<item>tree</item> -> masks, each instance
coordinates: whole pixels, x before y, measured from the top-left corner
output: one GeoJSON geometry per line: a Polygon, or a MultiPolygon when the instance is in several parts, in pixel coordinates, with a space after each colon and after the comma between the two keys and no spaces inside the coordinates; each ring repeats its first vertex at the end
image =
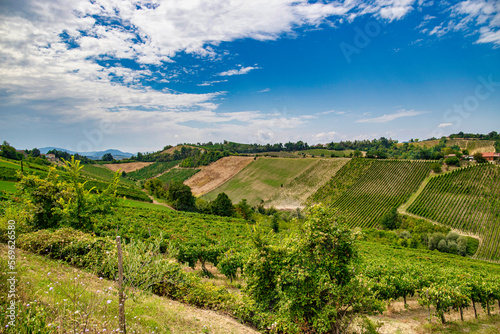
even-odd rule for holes
{"type": "Polygon", "coordinates": [[[15,148],[10,145],[7,141],[3,141],[3,143],[0,147],[1,153],[0,151],[0,156],[10,159],[17,160],[22,160],[23,156],[21,153],[17,152],[15,148]]]}
{"type": "Polygon", "coordinates": [[[436,162],[431,164],[431,169],[432,169],[434,173],[439,174],[437,173],[441,173],[442,169],[442,165],[440,163],[436,162]]]}
{"type": "Polygon", "coordinates": [[[227,194],[223,192],[219,194],[215,200],[211,203],[212,213],[216,215],[229,217],[233,216],[234,212],[234,208],[230,199],[227,194]]]}
{"type": "Polygon", "coordinates": [[[251,206],[249,205],[248,204],[246,199],[242,199],[235,207],[235,211],[244,219],[247,220],[251,220],[252,218],[253,212],[254,212],[251,206]]]}
{"type": "Polygon", "coordinates": [[[393,208],[393,209],[384,215],[381,220],[381,224],[383,227],[387,229],[392,230],[399,228],[401,224],[401,219],[398,213],[396,208],[393,208]]]}
{"type": "Polygon", "coordinates": [[[356,149],[353,154],[353,155],[355,158],[359,158],[363,156],[362,152],[361,151],[356,149]]]}
{"type": "Polygon", "coordinates": [[[167,193],[167,198],[171,204],[176,210],[187,211],[195,211],[196,207],[195,202],[196,200],[192,193],[191,188],[183,183],[182,181],[173,181],[168,187],[167,193]]]}
{"type": "Polygon", "coordinates": [[[114,159],[111,153],[107,153],[103,155],[101,159],[103,161],[113,161],[114,159]]]}
{"type": "Polygon", "coordinates": [[[35,158],[40,156],[41,153],[39,149],[37,148],[33,148],[31,151],[30,155],[33,157],[35,157],[35,158]]]}
{"type": "Polygon", "coordinates": [[[454,156],[453,156],[445,159],[445,163],[450,166],[460,166],[460,161],[458,157],[454,156]]]}
{"type": "Polygon", "coordinates": [[[485,158],[484,157],[482,153],[478,152],[474,154],[474,160],[479,163],[487,163],[487,159],[485,158]]]}
{"type": "Polygon", "coordinates": [[[256,233],[253,240],[254,248],[245,267],[245,272],[247,279],[247,291],[256,301],[260,308],[277,313],[279,317],[288,327],[283,332],[299,331],[306,333],[346,333],[353,319],[361,313],[375,311],[382,312],[381,303],[376,301],[372,293],[357,275],[358,269],[358,258],[354,237],[349,229],[342,224],[337,217],[331,215],[324,207],[316,206],[311,208],[310,215],[300,230],[291,234],[275,245],[263,237],[261,233],[256,233]]]}

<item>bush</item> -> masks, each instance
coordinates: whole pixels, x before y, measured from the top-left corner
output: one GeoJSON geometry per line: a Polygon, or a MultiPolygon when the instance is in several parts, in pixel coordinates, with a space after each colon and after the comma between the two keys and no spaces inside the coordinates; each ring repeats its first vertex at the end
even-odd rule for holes
{"type": "Polygon", "coordinates": [[[454,156],[445,159],[445,163],[449,166],[460,166],[460,161],[458,157],[454,156]]]}
{"type": "Polygon", "coordinates": [[[442,169],[442,165],[439,163],[436,162],[431,164],[431,169],[432,169],[434,173],[441,173],[442,169]]]}
{"type": "Polygon", "coordinates": [[[247,291],[254,298],[261,309],[272,310],[287,327],[280,329],[284,332],[331,333],[346,333],[353,319],[361,313],[381,310],[381,304],[375,300],[371,292],[356,275],[357,269],[356,263],[357,253],[354,243],[354,238],[350,230],[339,223],[336,217],[332,217],[324,208],[316,206],[311,208],[310,215],[304,223],[302,230],[289,235],[277,245],[272,245],[258,233],[254,236],[254,249],[245,267],[245,274],[247,278],[247,291]]]}
{"type": "Polygon", "coordinates": [[[401,219],[398,213],[396,208],[393,208],[393,209],[384,215],[381,220],[381,225],[385,228],[391,230],[398,229],[401,225],[401,219]]]}
{"type": "Polygon", "coordinates": [[[437,249],[441,252],[448,252],[448,245],[446,240],[445,239],[441,239],[438,244],[437,247],[437,249]]]}

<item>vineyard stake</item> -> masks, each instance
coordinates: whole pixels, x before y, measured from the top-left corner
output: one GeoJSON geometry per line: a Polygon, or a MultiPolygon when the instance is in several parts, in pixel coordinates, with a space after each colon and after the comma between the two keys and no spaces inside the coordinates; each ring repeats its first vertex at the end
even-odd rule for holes
{"type": "Polygon", "coordinates": [[[125,334],[126,334],[125,310],[125,302],[123,284],[123,261],[122,256],[121,239],[119,235],[116,238],[117,245],[118,261],[118,275],[119,309],[119,321],[120,331],[125,334]]]}

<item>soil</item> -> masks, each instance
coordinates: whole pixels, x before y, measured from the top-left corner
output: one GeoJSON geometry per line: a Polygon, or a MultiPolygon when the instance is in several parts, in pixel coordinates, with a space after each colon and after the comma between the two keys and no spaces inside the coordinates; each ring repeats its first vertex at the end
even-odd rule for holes
{"type": "Polygon", "coordinates": [[[152,162],[132,162],[128,163],[110,164],[107,164],[103,165],[112,171],[115,172],[120,168],[123,173],[123,171],[127,173],[143,168],[152,164],[154,163],[152,162]]]}
{"type": "Polygon", "coordinates": [[[230,157],[225,157],[213,163],[206,167],[189,179],[184,182],[187,185],[191,187],[192,191],[195,196],[200,196],[209,192],[217,188],[234,176],[254,160],[254,158],[252,157],[228,156],[230,157]]]}

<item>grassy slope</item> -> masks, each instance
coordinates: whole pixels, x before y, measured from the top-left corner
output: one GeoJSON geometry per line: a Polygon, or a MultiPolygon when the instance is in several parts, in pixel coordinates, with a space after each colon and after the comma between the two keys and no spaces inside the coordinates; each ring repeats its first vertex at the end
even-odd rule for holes
{"type": "Polygon", "coordinates": [[[289,209],[299,207],[303,207],[307,198],[312,194],[320,187],[324,185],[340,168],[350,161],[349,159],[339,158],[341,159],[322,159],[307,169],[292,180],[284,185],[266,204],[279,208],[289,209]]]}
{"type": "Polygon", "coordinates": [[[0,190],[13,193],[14,192],[17,190],[15,185],[17,184],[15,182],[5,181],[0,181],[0,190]]]}
{"type": "MultiPolygon", "coordinates": [[[[48,321],[55,326],[69,322],[71,315],[62,313],[64,306],[70,310],[76,302],[80,302],[82,306],[76,306],[76,310],[84,310],[87,306],[92,310],[89,322],[101,330],[105,329],[110,332],[118,327],[117,320],[118,310],[117,303],[118,299],[115,282],[101,279],[84,271],[75,269],[68,265],[20,250],[18,250],[18,260],[17,264],[19,281],[17,286],[23,293],[23,306],[28,310],[42,304],[48,305],[56,314],[50,314],[48,321]],[[82,296],[73,296],[77,290],[82,296]],[[75,282],[81,286],[75,289],[75,282]],[[75,303],[71,301],[74,297],[75,303]]],[[[134,292],[134,298],[129,298],[126,302],[126,319],[129,332],[144,333],[221,333],[257,333],[255,330],[240,324],[236,320],[215,312],[195,308],[163,297],[159,297],[149,293],[142,293],[134,292]]],[[[0,252],[5,258],[7,249],[5,245],[0,245],[0,252]]],[[[66,324],[65,329],[70,330],[66,324]]]]}
{"type": "MultiPolygon", "coordinates": [[[[470,139],[449,139],[446,144],[447,147],[455,146],[455,145],[459,146],[462,150],[464,149],[468,149],[470,154],[473,154],[477,152],[494,152],[495,150],[494,145],[495,141],[482,140],[470,139]]],[[[424,141],[416,143],[409,143],[415,146],[421,148],[425,147],[430,148],[439,144],[440,140],[427,140],[429,141],[424,141]]],[[[404,143],[399,143],[398,146],[404,145],[404,143]]]]}
{"type": "Polygon", "coordinates": [[[250,205],[256,205],[268,199],[281,189],[281,186],[292,180],[301,173],[320,161],[319,159],[293,159],[281,158],[277,159],[269,158],[261,158],[250,164],[237,174],[230,180],[218,188],[204,196],[206,199],[211,200],[215,199],[219,193],[225,192],[234,202],[238,202],[242,199],[246,198],[250,205]]]}
{"type": "MultiPolygon", "coordinates": [[[[98,165],[82,165],[84,166],[80,173],[83,175],[95,179],[106,182],[110,182],[114,177],[114,173],[106,167],[98,165]]],[[[129,179],[120,178],[120,184],[126,186],[135,187],[135,182],[129,179]]]]}

